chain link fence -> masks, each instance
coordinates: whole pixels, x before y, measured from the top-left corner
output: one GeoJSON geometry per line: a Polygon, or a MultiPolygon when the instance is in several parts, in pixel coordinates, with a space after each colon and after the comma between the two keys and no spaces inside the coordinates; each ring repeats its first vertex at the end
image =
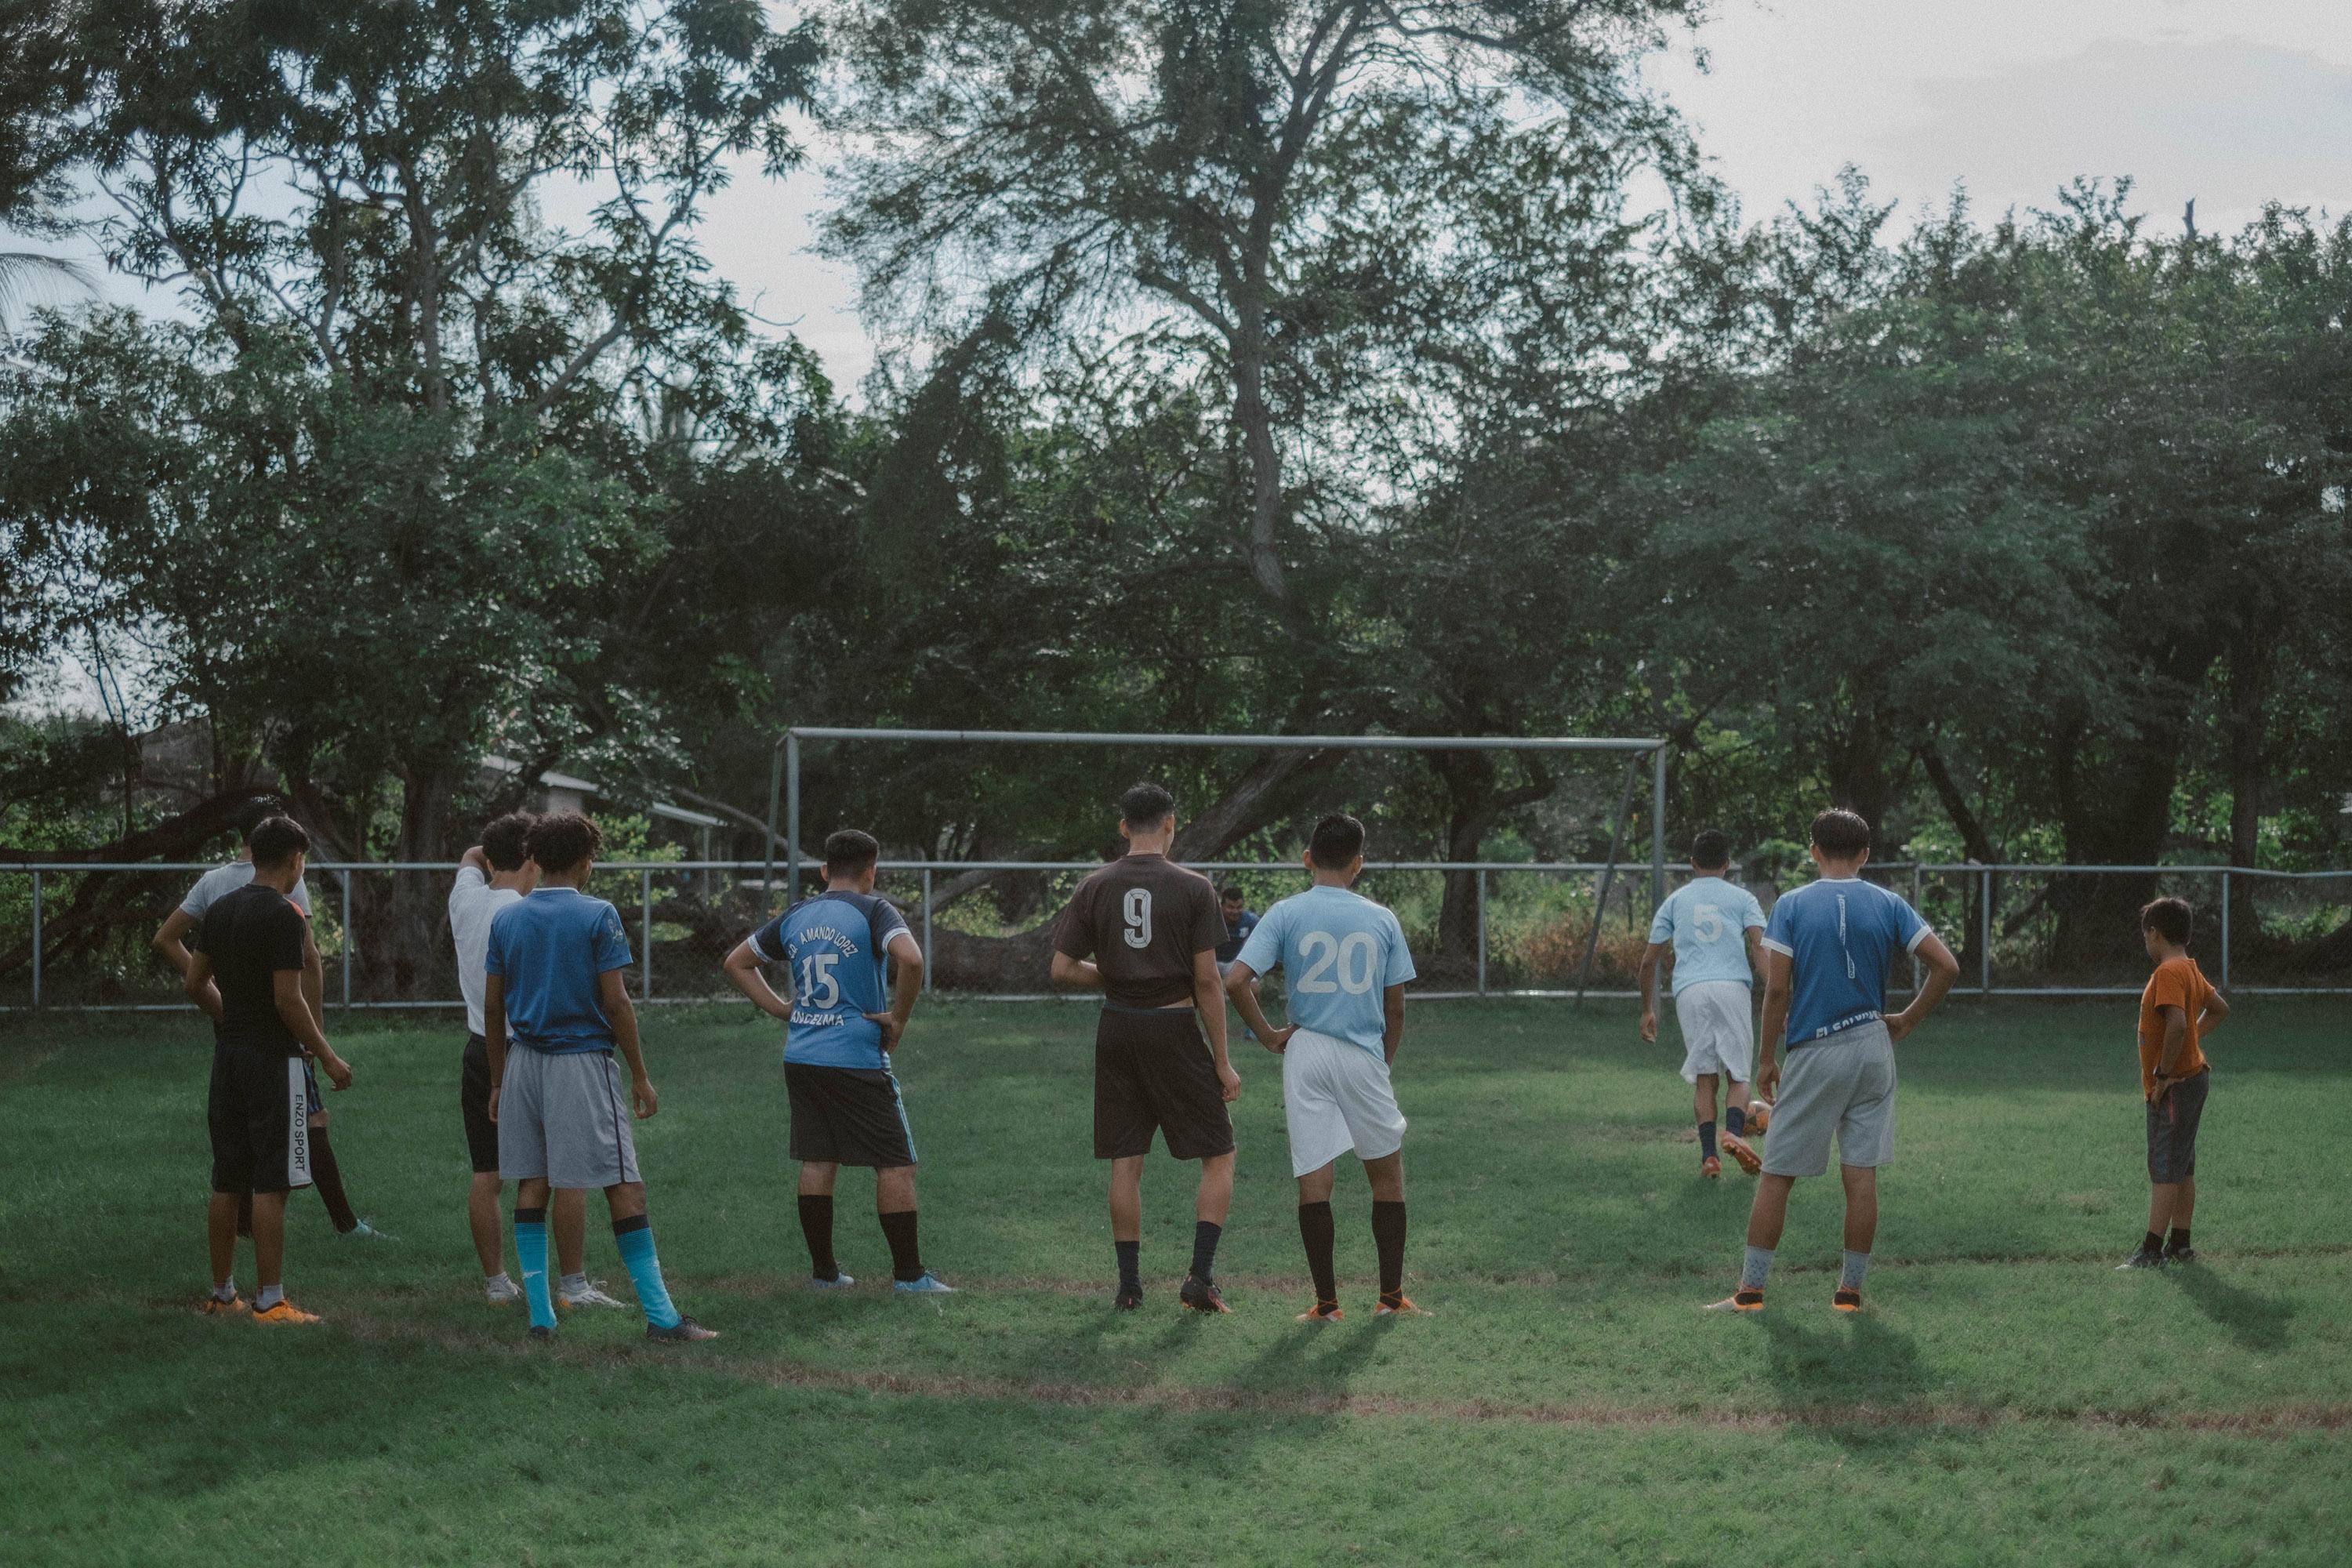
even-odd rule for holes
{"type": "MultiPolygon", "coordinates": [[[[1960,994],[2060,996],[2137,994],[2147,970],[2136,912],[2151,897],[2179,895],[2195,910],[2193,952],[2217,984],[2240,992],[2352,994],[2352,872],[2283,873],[2214,867],[2055,867],[1901,864],[1869,867],[1866,875],[1913,900],[1961,961],[1960,994]]],[[[1421,995],[1624,995],[1633,992],[1654,906],[1646,866],[1446,862],[1373,863],[1359,889],[1397,910],[1416,955],[1421,995]]],[[[0,865],[0,1007],[108,1010],[184,1008],[176,978],[149,942],[206,864],[82,865],[0,865]]],[[[1050,921],[1092,863],[885,862],[877,889],[899,906],[929,958],[926,983],[938,993],[1045,996],[1050,921]]],[[[449,1008],[460,997],[444,910],[454,866],[320,863],[307,877],[330,1005],[354,1008],[449,1008]]],[[[622,910],[635,959],[628,979],[634,995],[654,1005],[730,998],[722,957],[783,900],[769,892],[760,863],[672,860],[600,863],[591,890],[622,910]]],[[[1297,865],[1229,861],[1199,867],[1259,909],[1307,884],[1297,865]]],[[[1769,908],[1779,889],[1759,881],[1751,887],[1769,908]]]]}

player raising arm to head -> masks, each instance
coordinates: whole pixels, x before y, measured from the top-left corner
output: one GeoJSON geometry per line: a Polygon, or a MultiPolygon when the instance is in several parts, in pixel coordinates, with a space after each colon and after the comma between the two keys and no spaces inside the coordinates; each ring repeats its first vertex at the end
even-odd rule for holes
{"type": "Polygon", "coordinates": [[[1299,1203],[1298,1223],[1318,1298],[1301,1321],[1338,1321],[1332,1198],[1337,1158],[1351,1150],[1362,1161],[1373,1194],[1371,1222],[1381,1278],[1375,1316],[1418,1312],[1402,1290],[1406,1215],[1401,1151],[1406,1124],[1391,1087],[1391,1070],[1404,1033],[1405,985],[1416,973],[1401,926],[1391,911],[1351,890],[1363,867],[1364,828],[1352,816],[1333,815],[1318,823],[1304,859],[1314,883],[1307,891],[1278,901],[1261,918],[1224,979],[1228,993],[1255,1036],[1284,1058],[1284,1098],[1299,1203]],[[1267,1024],[1257,999],[1256,978],[1278,964],[1284,972],[1288,1026],[1276,1030],[1267,1024]]]}

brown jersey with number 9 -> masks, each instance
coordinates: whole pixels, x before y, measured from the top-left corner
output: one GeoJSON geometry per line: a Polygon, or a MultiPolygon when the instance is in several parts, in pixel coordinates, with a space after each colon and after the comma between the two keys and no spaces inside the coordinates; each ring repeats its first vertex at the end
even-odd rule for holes
{"type": "Polygon", "coordinates": [[[1153,1009],[1191,1002],[1196,954],[1215,950],[1227,935],[1213,886],[1205,876],[1176,865],[1161,854],[1129,854],[1087,877],[1077,887],[1055,930],[1055,948],[1073,959],[1094,959],[1101,974],[1107,1001],[1117,1006],[1153,1009]]]}

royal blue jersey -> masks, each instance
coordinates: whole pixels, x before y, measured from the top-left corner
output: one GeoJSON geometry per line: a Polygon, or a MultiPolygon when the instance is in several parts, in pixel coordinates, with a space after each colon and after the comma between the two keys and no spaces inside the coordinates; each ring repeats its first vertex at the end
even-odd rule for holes
{"type": "Polygon", "coordinates": [[[602,1004],[599,978],[603,973],[628,967],[633,960],[619,914],[612,904],[566,886],[544,885],[492,917],[485,956],[485,974],[501,977],[508,1033],[512,1043],[553,1054],[614,1049],[616,1041],[602,1004]]]}
{"type": "Polygon", "coordinates": [[[831,889],[792,905],[751,936],[751,944],[761,959],[788,967],[792,1005],[784,1060],[792,1064],[874,1069],[887,1068],[879,1026],[864,1016],[887,1010],[885,956],[892,938],[908,928],[890,901],[876,895],[831,889]]]}
{"type": "Polygon", "coordinates": [[[1770,912],[1762,943],[1791,960],[1791,996],[1785,1040],[1793,1047],[1882,1017],[1888,968],[1896,953],[1909,951],[1930,933],[1927,923],[1898,894],[1859,879],[1822,879],[1780,896],[1770,912]]]}

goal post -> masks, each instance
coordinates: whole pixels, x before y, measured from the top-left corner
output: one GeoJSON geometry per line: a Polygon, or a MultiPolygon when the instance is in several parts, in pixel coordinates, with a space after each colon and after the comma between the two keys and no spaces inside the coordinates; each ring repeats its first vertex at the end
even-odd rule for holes
{"type": "Polygon", "coordinates": [[[762,890],[773,891],[777,842],[782,840],[786,863],[785,903],[797,889],[801,858],[800,788],[802,742],[872,742],[981,745],[1087,745],[1111,748],[1405,751],[1596,752],[1626,754],[1629,773],[1611,830],[1612,869],[1631,811],[1634,767],[1643,752],[1651,756],[1651,892],[1654,904],[1664,896],[1665,850],[1666,740],[1646,737],[1203,734],[943,730],[792,726],[778,735],[772,750],[762,890]]]}

